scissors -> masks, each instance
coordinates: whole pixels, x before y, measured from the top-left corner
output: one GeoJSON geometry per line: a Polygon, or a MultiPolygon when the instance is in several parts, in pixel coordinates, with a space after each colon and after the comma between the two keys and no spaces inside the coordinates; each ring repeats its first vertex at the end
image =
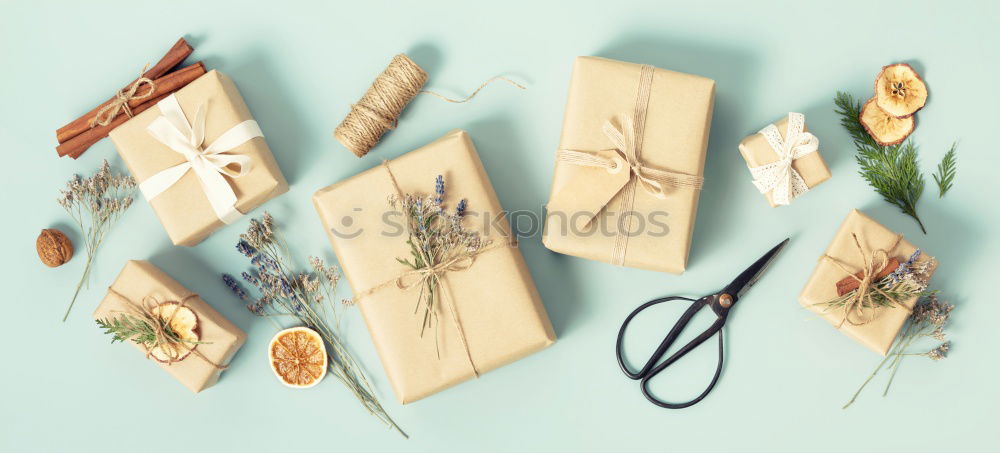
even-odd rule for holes
{"type": "Polygon", "coordinates": [[[717,383],[723,367],[723,329],[731,309],[750,287],[756,283],[770,264],[790,239],[785,239],[756,261],[719,292],[696,299],[677,296],[671,296],[655,299],[642,304],[627,316],[619,330],[616,346],[616,354],[619,365],[627,377],[634,380],[640,380],[640,387],[643,394],[649,401],[658,406],[671,409],[682,409],[698,403],[708,395],[717,383]],[[697,397],[687,402],[675,403],[663,401],[651,394],[648,388],[649,380],[717,333],[719,338],[718,347],[719,352],[717,368],[709,386],[697,397]],[[623,337],[629,323],[636,315],[648,308],[661,303],[674,300],[683,300],[692,302],[670,330],[643,367],[637,372],[631,371],[625,363],[622,354],[623,337]],[[659,364],[666,352],[695,315],[704,307],[710,307],[717,317],[712,325],[659,364]]]}

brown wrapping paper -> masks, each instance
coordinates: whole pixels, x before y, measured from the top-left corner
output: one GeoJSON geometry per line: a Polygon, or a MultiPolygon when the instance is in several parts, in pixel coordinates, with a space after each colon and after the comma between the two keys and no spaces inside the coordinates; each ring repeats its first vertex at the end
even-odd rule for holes
{"type": "MultiPolygon", "coordinates": [[[[828,309],[822,304],[838,296],[837,282],[848,276],[835,264],[826,259],[820,259],[815,270],[808,281],[799,298],[801,305],[823,317],[845,334],[873,351],[886,355],[908,316],[909,311],[900,307],[878,309],[876,317],[872,322],[858,326],[841,322],[844,318],[844,311],[840,309],[828,309]]],[[[858,210],[852,210],[834,237],[825,254],[859,270],[863,268],[864,264],[852,237],[852,233],[856,234],[867,255],[874,249],[885,249],[890,258],[897,258],[901,263],[912,255],[916,247],[904,239],[900,240],[894,249],[888,249],[896,240],[896,234],[878,223],[858,210]]],[[[914,306],[918,297],[898,301],[910,309],[914,306]]],[[[932,259],[928,254],[924,253],[917,259],[921,261],[932,259]]]]}
{"type": "MultiPolygon", "coordinates": [[[[778,160],[778,155],[768,143],[764,136],[757,132],[741,140],[738,147],[741,154],[749,167],[756,167],[768,164],[778,160]]],[[[799,173],[806,185],[811,189],[830,178],[831,174],[819,150],[792,161],[792,168],[799,173]]],[[[781,135],[782,140],[786,139],[788,118],[787,116],[773,123],[781,135]]],[[[768,191],[764,195],[771,207],[776,207],[772,197],[772,192],[768,191]]],[[[808,125],[803,132],[809,132],[808,125]]]]}
{"type": "MultiPolygon", "coordinates": [[[[552,344],[556,336],[518,248],[501,246],[479,253],[469,269],[444,273],[443,283],[447,287],[466,336],[473,363],[481,374],[517,360],[552,344]]],[[[420,289],[403,290],[391,284],[364,297],[359,306],[396,396],[401,403],[409,403],[475,377],[453,322],[438,304],[439,329],[430,328],[420,338],[421,316],[414,311],[420,289]],[[435,333],[439,335],[440,359],[435,346],[435,333]]],[[[395,260],[411,256],[401,214],[392,217],[386,197],[395,192],[387,170],[380,165],[319,191],[312,198],[345,275],[355,294],[365,292],[401,275],[411,269],[395,260]]],[[[495,243],[503,243],[510,233],[507,220],[494,221],[502,209],[468,134],[458,129],[428,145],[404,155],[388,163],[403,193],[427,194],[433,191],[435,177],[443,174],[446,186],[445,206],[452,210],[461,198],[469,200],[465,227],[475,229],[495,243]]]]}
{"type": "MultiPolygon", "coordinates": [[[[175,245],[195,246],[213,232],[225,225],[215,214],[204,193],[200,181],[193,171],[188,171],[177,183],[149,202],[175,245]]],[[[223,133],[243,121],[253,118],[242,97],[231,79],[218,71],[213,70],[176,92],[175,96],[189,121],[193,119],[199,105],[206,104],[205,144],[210,144],[223,133]]],[[[139,183],[167,168],[183,163],[185,158],[153,138],[147,131],[149,124],[160,115],[160,108],[153,106],[112,131],[110,135],[124,162],[139,183]]],[[[250,156],[253,163],[253,170],[239,178],[225,177],[237,196],[236,210],[246,213],[267,201],[287,191],[288,186],[264,138],[257,137],[232,149],[226,154],[250,156]]]]}
{"type": "MultiPolygon", "coordinates": [[[[195,312],[198,318],[198,329],[200,340],[208,343],[197,345],[196,350],[209,360],[221,366],[226,366],[248,338],[243,331],[224,317],[199,297],[186,298],[185,305],[195,312]]],[[[111,286],[113,290],[137,304],[142,303],[143,299],[149,297],[158,302],[179,301],[193,294],[157,267],[146,261],[129,261],[111,286]]],[[[170,364],[162,363],[150,358],[187,388],[196,393],[215,384],[221,375],[221,370],[192,353],[181,360],[170,364]]],[[[95,320],[113,318],[128,310],[128,303],[110,291],[92,315],[95,320]]],[[[145,355],[146,348],[138,343],[130,342],[145,355]]]]}
{"type": "MultiPolygon", "coordinates": [[[[622,180],[629,177],[628,170],[612,174],[606,169],[579,166],[557,160],[548,206],[543,241],[546,247],[557,252],[611,263],[616,240],[617,227],[623,216],[634,215],[620,207],[622,180]],[[573,215],[599,211],[606,203],[602,228],[598,219],[583,226],[573,215]]],[[[655,68],[639,158],[642,164],[650,167],[702,177],[713,107],[715,82],[703,77],[655,68]]],[[[613,147],[602,129],[605,122],[633,111],[640,77],[640,65],[594,57],[578,57],[574,64],[559,149],[601,151],[613,147]]],[[[634,223],[625,249],[624,266],[676,273],[685,271],[699,195],[698,189],[667,187],[665,200],[657,198],[637,187],[632,211],[642,217],[643,229],[634,223]]]]}

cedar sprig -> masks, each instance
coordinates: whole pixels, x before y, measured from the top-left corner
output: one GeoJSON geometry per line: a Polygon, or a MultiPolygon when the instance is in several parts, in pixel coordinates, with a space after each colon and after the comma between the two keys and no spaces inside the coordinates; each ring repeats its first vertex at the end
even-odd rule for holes
{"type": "Polygon", "coordinates": [[[925,181],[918,167],[917,148],[909,138],[899,144],[886,146],[880,145],[869,135],[860,121],[860,115],[863,103],[847,93],[838,92],[835,99],[836,108],[835,112],[841,116],[841,123],[849,133],[857,150],[855,158],[860,167],[859,173],[885,201],[896,206],[905,214],[913,218],[926,235],[926,229],[917,213],[916,205],[924,189],[925,181]]]}
{"type": "MultiPolygon", "coordinates": [[[[132,341],[151,348],[157,344],[157,330],[146,321],[127,314],[123,314],[113,318],[95,320],[99,327],[103,329],[105,334],[112,335],[112,343],[119,342],[132,341]]],[[[198,343],[194,341],[184,339],[161,317],[159,326],[167,339],[174,343],[198,343]]]]}
{"type": "Polygon", "coordinates": [[[957,144],[953,143],[951,147],[937,167],[937,171],[933,176],[939,190],[939,198],[944,196],[953,185],[957,170],[957,159],[956,152],[957,144]]]}

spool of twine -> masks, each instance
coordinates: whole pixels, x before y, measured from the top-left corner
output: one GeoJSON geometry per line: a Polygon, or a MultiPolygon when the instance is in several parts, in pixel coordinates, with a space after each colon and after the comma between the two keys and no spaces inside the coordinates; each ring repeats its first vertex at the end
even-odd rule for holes
{"type": "Polygon", "coordinates": [[[495,77],[487,81],[465,99],[452,99],[437,93],[421,90],[428,79],[428,74],[405,54],[398,54],[375,80],[359,101],[353,105],[350,111],[334,132],[335,138],[358,157],[363,157],[374,147],[388,130],[395,128],[402,111],[414,97],[421,93],[431,94],[443,100],[454,103],[463,103],[475,97],[478,92],[495,80],[503,80],[523,90],[525,87],[505,77],[495,77]]]}

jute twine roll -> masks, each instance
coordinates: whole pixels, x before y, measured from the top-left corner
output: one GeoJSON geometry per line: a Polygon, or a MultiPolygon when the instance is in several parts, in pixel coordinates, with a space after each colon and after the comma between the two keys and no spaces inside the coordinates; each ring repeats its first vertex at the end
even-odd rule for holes
{"type": "Polygon", "coordinates": [[[335,138],[358,157],[363,157],[377,144],[384,133],[396,127],[402,111],[414,97],[422,93],[431,94],[443,100],[454,103],[463,103],[475,97],[478,92],[495,80],[503,80],[518,88],[525,89],[525,87],[505,77],[495,77],[485,82],[465,99],[452,99],[431,91],[421,91],[428,78],[428,74],[405,54],[397,54],[392,60],[385,70],[377,77],[362,98],[352,106],[351,110],[334,132],[335,138]]]}

